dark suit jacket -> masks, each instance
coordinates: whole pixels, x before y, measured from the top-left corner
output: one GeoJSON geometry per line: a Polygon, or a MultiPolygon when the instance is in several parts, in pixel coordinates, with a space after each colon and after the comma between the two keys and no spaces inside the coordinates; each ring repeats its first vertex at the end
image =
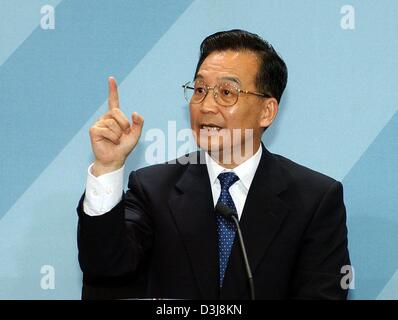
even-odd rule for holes
{"type": "MultiPolygon", "coordinates": [[[[182,164],[178,163],[149,166],[131,173],[129,179],[129,189],[119,204],[108,213],[97,217],[86,216],[82,210],[83,195],[78,207],[79,220],[78,235],[79,260],[85,279],[106,278],[114,279],[126,277],[140,271],[143,297],[198,299],[249,299],[248,283],[237,238],[234,242],[222,289],[218,288],[218,254],[216,225],[212,195],[206,164],[182,164]]],[[[253,275],[257,299],[280,299],[293,298],[316,299],[345,299],[348,291],[342,289],[340,283],[343,276],[340,272],[342,266],[350,264],[347,245],[346,215],[341,184],[333,179],[297,164],[281,156],[270,153],[264,146],[260,162],[248,194],[240,222],[253,275]]]]}

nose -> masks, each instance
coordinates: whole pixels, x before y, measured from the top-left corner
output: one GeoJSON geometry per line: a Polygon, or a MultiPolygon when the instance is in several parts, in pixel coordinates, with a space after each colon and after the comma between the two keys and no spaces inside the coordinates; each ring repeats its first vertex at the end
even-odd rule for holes
{"type": "Polygon", "coordinates": [[[214,90],[213,88],[210,88],[207,93],[207,94],[204,99],[200,104],[200,108],[201,112],[206,113],[218,113],[219,109],[218,107],[218,103],[216,102],[215,97],[214,95],[217,94],[214,90]]]}

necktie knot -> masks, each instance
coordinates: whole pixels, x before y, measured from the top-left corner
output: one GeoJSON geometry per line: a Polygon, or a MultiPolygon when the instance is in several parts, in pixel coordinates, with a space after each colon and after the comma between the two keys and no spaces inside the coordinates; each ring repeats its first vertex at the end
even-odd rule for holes
{"type": "Polygon", "coordinates": [[[224,172],[220,174],[219,173],[218,178],[220,182],[222,191],[228,191],[231,186],[240,179],[239,178],[234,172],[224,172]]]}

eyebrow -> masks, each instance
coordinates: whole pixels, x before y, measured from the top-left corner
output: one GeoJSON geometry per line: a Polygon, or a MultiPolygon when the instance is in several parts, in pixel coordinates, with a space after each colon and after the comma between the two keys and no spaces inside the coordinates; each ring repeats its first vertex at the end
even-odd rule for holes
{"type": "MultiPolygon", "coordinates": [[[[241,83],[238,78],[230,76],[226,76],[224,77],[218,78],[218,80],[225,80],[234,82],[238,84],[239,85],[241,85],[241,83]]],[[[204,77],[202,75],[198,74],[197,75],[195,79],[195,80],[198,79],[204,80],[204,77]]]]}
{"type": "Polygon", "coordinates": [[[227,76],[229,77],[223,77],[219,79],[224,80],[226,80],[234,82],[240,85],[241,84],[238,78],[227,76]]]}

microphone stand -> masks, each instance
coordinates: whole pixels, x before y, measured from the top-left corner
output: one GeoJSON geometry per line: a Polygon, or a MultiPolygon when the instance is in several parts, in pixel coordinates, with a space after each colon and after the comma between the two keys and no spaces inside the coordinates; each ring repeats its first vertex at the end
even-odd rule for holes
{"type": "Polygon", "coordinates": [[[238,234],[238,236],[242,253],[246,270],[247,275],[249,283],[250,293],[251,300],[255,300],[255,295],[253,278],[251,270],[248,259],[247,254],[238,220],[236,212],[230,208],[223,204],[217,204],[216,207],[216,211],[222,215],[227,219],[231,220],[235,223],[238,234]]]}

